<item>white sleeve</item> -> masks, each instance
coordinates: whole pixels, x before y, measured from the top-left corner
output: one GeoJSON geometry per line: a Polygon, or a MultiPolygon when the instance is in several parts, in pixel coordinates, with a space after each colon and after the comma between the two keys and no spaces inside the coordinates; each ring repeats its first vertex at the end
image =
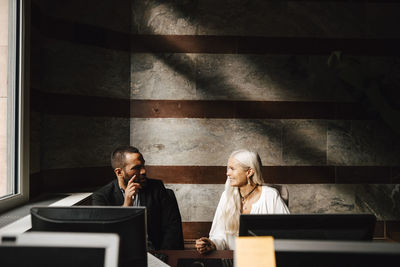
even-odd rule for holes
{"type": "Polygon", "coordinates": [[[216,246],[217,251],[218,250],[222,250],[227,249],[227,237],[225,231],[225,226],[221,219],[220,219],[222,212],[224,203],[226,203],[225,199],[226,199],[225,191],[224,191],[220,199],[219,203],[217,207],[213,221],[209,235],[210,240],[213,241],[216,246]]]}

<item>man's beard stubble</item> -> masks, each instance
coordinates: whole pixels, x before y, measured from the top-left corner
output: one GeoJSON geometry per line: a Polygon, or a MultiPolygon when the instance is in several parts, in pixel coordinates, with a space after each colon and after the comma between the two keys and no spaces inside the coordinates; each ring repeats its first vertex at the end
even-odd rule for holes
{"type": "MultiPolygon", "coordinates": [[[[146,175],[140,175],[138,176],[134,179],[134,180],[135,183],[139,183],[143,189],[145,187],[147,183],[147,179],[146,175]]],[[[131,180],[133,176],[129,177],[128,175],[125,175],[124,180],[125,186],[127,186],[129,181],[130,181],[130,178],[131,180]]]]}

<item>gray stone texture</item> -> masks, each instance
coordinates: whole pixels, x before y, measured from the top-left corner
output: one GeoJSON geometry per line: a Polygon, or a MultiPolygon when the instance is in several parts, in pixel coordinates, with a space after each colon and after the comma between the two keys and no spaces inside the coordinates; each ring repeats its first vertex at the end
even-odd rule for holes
{"type": "Polygon", "coordinates": [[[46,92],[66,94],[96,96],[116,98],[129,98],[130,62],[130,56],[128,51],[121,51],[86,45],[57,40],[46,39],[43,45],[42,58],[42,65],[41,90],[46,92]]]}
{"type": "Polygon", "coordinates": [[[155,54],[133,53],[131,57],[131,99],[154,99],[227,100],[306,101],[352,101],[352,92],[348,92],[341,81],[327,64],[328,56],[251,55],[225,54],[155,54]]]}
{"type": "Polygon", "coordinates": [[[375,121],[303,120],[221,119],[178,119],[170,118],[160,119],[156,118],[152,119],[132,118],[130,126],[131,127],[130,140],[131,144],[139,147],[146,157],[147,163],[151,165],[176,165],[225,166],[228,157],[231,152],[240,148],[248,148],[259,152],[264,165],[269,166],[277,166],[281,165],[292,166],[323,166],[327,165],[342,166],[398,166],[400,162],[400,145],[395,133],[383,123],[375,121]]]}
{"type": "Polygon", "coordinates": [[[197,1],[173,0],[165,1],[150,0],[146,1],[134,1],[132,5],[133,14],[132,32],[142,34],[189,34],[212,35],[245,35],[300,37],[361,38],[365,37],[376,38],[393,38],[399,36],[400,30],[396,27],[388,27],[388,25],[398,25],[400,21],[398,14],[400,10],[400,5],[396,3],[381,3],[330,1],[276,1],[206,0],[197,1]]]}
{"type": "MultiPolygon", "coordinates": [[[[371,213],[377,216],[377,220],[400,220],[400,185],[396,184],[390,185],[343,185],[339,184],[335,185],[319,184],[292,184],[287,186],[289,193],[289,208],[292,214],[337,213],[371,213]]],[[[198,221],[212,221],[221,195],[224,189],[224,185],[214,185],[204,184],[200,185],[186,184],[167,184],[166,187],[173,189],[176,195],[183,222],[198,221]]]]}
{"type": "Polygon", "coordinates": [[[383,220],[400,220],[400,184],[376,184],[374,185],[358,185],[356,193],[356,202],[360,207],[363,211],[372,213],[376,215],[378,219],[383,220]]]}
{"type": "Polygon", "coordinates": [[[356,204],[355,197],[355,189],[356,185],[333,185],[317,184],[313,185],[307,184],[297,184],[295,185],[287,185],[289,192],[289,205],[291,213],[358,213],[361,211],[356,204]]]}
{"type": "Polygon", "coordinates": [[[205,221],[203,222],[212,221],[221,195],[224,190],[224,185],[206,184],[199,185],[189,184],[167,184],[166,187],[173,190],[177,199],[179,207],[183,222],[187,222],[194,221],[198,222],[205,221]]]}
{"type": "Polygon", "coordinates": [[[224,119],[147,119],[133,118],[131,121],[131,144],[138,147],[142,152],[146,159],[146,163],[150,165],[174,165],[225,166],[231,152],[240,148],[256,149],[259,153],[264,165],[282,165],[280,144],[282,126],[280,120],[246,120],[224,119]]]}
{"type": "Polygon", "coordinates": [[[136,99],[191,99],[196,96],[195,79],[195,56],[188,54],[132,54],[131,59],[131,98],[136,99]]]}
{"type": "Polygon", "coordinates": [[[197,7],[197,0],[169,0],[165,1],[149,0],[142,1],[132,1],[132,33],[137,34],[177,34],[179,35],[196,34],[197,22],[194,17],[197,7]]]}
{"type": "Polygon", "coordinates": [[[395,184],[379,185],[381,184],[367,185],[355,184],[343,185],[339,184],[333,185],[328,185],[318,184],[312,185],[305,184],[287,185],[289,192],[289,206],[292,213],[371,213],[375,215],[378,220],[400,220],[400,198],[399,185],[395,184]]]}
{"type": "MultiPolygon", "coordinates": [[[[260,154],[264,165],[336,165],[340,166],[355,165],[373,166],[382,165],[400,165],[400,148],[397,135],[384,124],[396,125],[394,108],[400,104],[399,85],[400,62],[398,57],[354,57],[338,68],[327,68],[328,56],[201,54],[133,54],[125,51],[52,39],[32,30],[36,42],[41,42],[34,49],[35,59],[32,66],[40,69],[41,76],[32,78],[34,87],[46,92],[64,94],[139,99],[234,100],[295,101],[357,101],[370,106],[383,118],[384,123],[376,121],[193,119],[153,119],[68,116],[31,113],[31,172],[49,169],[109,166],[109,152],[118,145],[130,143],[139,147],[150,165],[210,165],[225,166],[229,155],[234,149],[245,148],[257,150],[260,154]],[[384,102],[374,96],[375,88],[385,96],[384,102]]],[[[176,34],[336,38],[399,38],[399,18],[400,4],[362,1],[296,1],[182,0],[106,1],[84,0],[62,1],[34,0],[44,15],[75,23],[107,29],[111,32],[139,34],[176,34]]],[[[372,212],[381,220],[400,219],[400,192],[398,184],[388,185],[292,185],[288,186],[290,195],[289,206],[292,213],[343,213],[372,212]]],[[[176,194],[184,221],[211,221],[224,185],[169,184],[176,194]]]]}
{"type": "Polygon", "coordinates": [[[42,114],[41,142],[41,169],[74,168],[85,167],[110,166],[109,156],[111,151],[119,145],[124,145],[129,144],[129,119],[125,118],[86,117],[74,116],[64,116],[50,115],[42,114]]]}
{"type": "Polygon", "coordinates": [[[283,153],[282,157],[285,165],[326,165],[327,143],[327,132],[326,121],[318,120],[284,120],[283,123],[282,154],[283,153]]]}
{"type": "Polygon", "coordinates": [[[400,143],[396,137],[396,133],[381,121],[361,120],[357,121],[331,121],[328,123],[327,146],[327,165],[348,166],[398,166],[400,163],[400,143]]]}

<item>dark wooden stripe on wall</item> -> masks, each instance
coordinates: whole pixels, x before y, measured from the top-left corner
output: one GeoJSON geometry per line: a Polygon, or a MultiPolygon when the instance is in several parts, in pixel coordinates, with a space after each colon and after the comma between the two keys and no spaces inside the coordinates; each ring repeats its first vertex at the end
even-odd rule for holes
{"type": "Polygon", "coordinates": [[[213,101],[197,100],[131,100],[131,117],[136,118],[238,118],[293,119],[350,119],[354,120],[361,119],[373,119],[378,117],[374,114],[366,112],[360,104],[356,103],[332,102],[306,102],[284,101],[221,101],[217,100],[213,101]]]}
{"type": "Polygon", "coordinates": [[[218,166],[158,166],[151,166],[147,165],[146,168],[148,177],[160,178],[166,183],[172,183],[195,184],[221,184],[225,183],[226,177],[226,167],[218,166]]]}
{"type": "MultiPolygon", "coordinates": [[[[226,180],[226,166],[148,166],[146,167],[149,177],[158,177],[163,179],[164,183],[200,184],[224,184],[226,180]]],[[[266,182],[271,183],[294,184],[332,183],[335,183],[335,172],[334,167],[306,166],[263,166],[263,175],[266,182]]]]}
{"type": "MultiPolygon", "coordinates": [[[[263,175],[264,179],[267,183],[280,184],[356,184],[395,184],[400,183],[399,174],[393,170],[399,170],[399,167],[385,166],[263,166],[263,175]]],[[[146,166],[149,177],[158,177],[163,179],[164,183],[201,184],[223,184],[226,180],[226,166],[146,166]]]]}
{"type": "MultiPolygon", "coordinates": [[[[388,55],[399,55],[400,51],[397,49],[400,45],[400,39],[327,38],[289,37],[233,36],[191,35],[131,35],[130,33],[114,31],[106,28],[53,17],[43,14],[39,6],[33,4],[32,11],[32,25],[40,30],[43,35],[50,38],[81,44],[111,49],[136,52],[165,53],[207,53],[270,54],[328,55],[334,51],[339,50],[347,54],[379,56],[388,55]]],[[[362,3],[368,0],[356,0],[362,3]]],[[[395,0],[386,0],[390,2],[395,0]]]]}
{"type": "Polygon", "coordinates": [[[336,166],[336,183],[340,184],[343,183],[378,183],[377,179],[379,176],[379,183],[385,184],[388,183],[400,183],[400,177],[395,175],[394,169],[398,169],[395,167],[373,166],[354,167],[356,166],[336,166]]]}
{"type": "Polygon", "coordinates": [[[366,112],[361,105],[357,103],[331,102],[305,102],[283,101],[227,101],[179,100],[137,100],[121,99],[93,96],[74,95],[58,94],[43,92],[33,88],[31,91],[31,102],[32,110],[51,114],[66,115],[97,116],[135,118],[245,118],[268,119],[339,119],[346,120],[373,119],[377,118],[376,114],[366,112]]]}
{"type": "MultiPolygon", "coordinates": [[[[277,184],[387,184],[400,183],[398,176],[393,176],[393,170],[399,167],[343,166],[263,166],[263,173],[266,183],[277,184]]],[[[110,166],[102,167],[73,168],[46,170],[31,175],[31,193],[36,196],[41,193],[58,192],[85,192],[94,190],[102,186],[116,178],[110,166]]],[[[148,177],[162,179],[165,184],[224,184],[226,180],[226,167],[222,166],[151,166],[146,166],[148,177]]]]}
{"type": "Polygon", "coordinates": [[[400,44],[400,39],[373,39],[351,38],[320,38],[298,37],[274,37],[252,36],[222,36],[200,35],[131,35],[131,51],[135,53],[207,53],[230,54],[280,54],[303,55],[328,55],[335,51],[341,51],[346,54],[359,55],[381,56],[400,55],[398,48],[400,44]]]}
{"type": "MultiPolygon", "coordinates": [[[[382,239],[387,238],[395,241],[399,241],[398,236],[400,232],[400,221],[377,221],[374,232],[374,238],[378,239],[382,239]]],[[[196,239],[204,236],[208,237],[212,222],[182,222],[183,233],[184,239],[196,239]]]]}
{"type": "Polygon", "coordinates": [[[57,94],[42,92],[35,89],[31,89],[31,107],[33,111],[62,115],[96,116],[115,117],[121,117],[130,118],[130,99],[121,99],[93,96],[57,94]]]}
{"type": "Polygon", "coordinates": [[[46,170],[43,170],[38,173],[32,174],[30,176],[30,193],[32,193],[34,197],[44,193],[80,192],[91,192],[103,186],[114,179],[115,179],[115,174],[110,166],[103,167],[70,168],[46,170]]]}

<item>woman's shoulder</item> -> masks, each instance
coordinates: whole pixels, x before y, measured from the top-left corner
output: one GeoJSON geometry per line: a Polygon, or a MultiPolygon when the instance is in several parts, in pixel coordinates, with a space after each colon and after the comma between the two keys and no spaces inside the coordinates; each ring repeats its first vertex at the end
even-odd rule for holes
{"type": "Polygon", "coordinates": [[[265,196],[271,197],[275,197],[280,194],[279,193],[276,188],[274,188],[270,186],[264,184],[263,186],[262,184],[262,188],[263,192],[267,195],[265,196]]]}

